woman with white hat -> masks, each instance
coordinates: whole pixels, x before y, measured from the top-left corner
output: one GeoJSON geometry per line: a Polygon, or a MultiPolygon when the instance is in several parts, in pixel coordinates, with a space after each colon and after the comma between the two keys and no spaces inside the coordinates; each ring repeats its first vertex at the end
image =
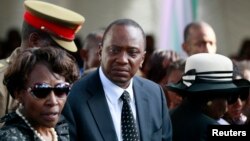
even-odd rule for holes
{"type": "Polygon", "coordinates": [[[249,81],[244,79],[234,80],[233,77],[233,63],[229,58],[222,55],[216,54],[201,53],[190,56],[188,59],[187,57],[185,68],[185,72],[182,78],[179,82],[175,84],[171,84],[167,86],[170,90],[178,93],[185,97],[183,103],[170,113],[173,126],[173,141],[184,141],[182,140],[192,141],[207,140],[208,132],[208,125],[220,125],[217,121],[223,116],[227,109],[227,100],[232,98],[232,94],[238,92],[244,93],[248,93],[250,85],[249,81]]]}

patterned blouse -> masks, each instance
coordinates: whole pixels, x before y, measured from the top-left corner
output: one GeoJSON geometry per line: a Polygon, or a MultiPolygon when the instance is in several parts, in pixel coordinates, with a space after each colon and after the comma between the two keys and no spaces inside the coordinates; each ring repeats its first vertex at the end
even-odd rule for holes
{"type": "MultiPolygon", "coordinates": [[[[16,114],[16,112],[12,112],[12,113],[6,115],[0,119],[0,122],[5,122],[4,126],[0,129],[0,140],[3,141],[41,141],[34,133],[30,128],[24,121],[23,119],[16,114]]],[[[63,116],[61,116],[58,123],[57,124],[55,129],[57,133],[58,137],[58,141],[68,141],[70,140],[69,137],[68,125],[65,120],[63,116]]]]}

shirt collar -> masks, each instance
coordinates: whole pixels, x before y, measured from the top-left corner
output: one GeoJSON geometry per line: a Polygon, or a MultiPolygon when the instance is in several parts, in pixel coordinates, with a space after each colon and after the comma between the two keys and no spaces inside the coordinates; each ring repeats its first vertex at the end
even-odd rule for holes
{"type": "Polygon", "coordinates": [[[132,102],[134,102],[133,88],[132,89],[133,83],[133,79],[131,79],[129,86],[125,89],[124,89],[118,86],[112,82],[107,78],[103,72],[102,67],[100,67],[99,72],[100,77],[101,81],[101,83],[102,83],[106,98],[109,100],[110,100],[111,103],[118,102],[119,99],[124,91],[125,90],[129,93],[130,97],[132,102]]]}

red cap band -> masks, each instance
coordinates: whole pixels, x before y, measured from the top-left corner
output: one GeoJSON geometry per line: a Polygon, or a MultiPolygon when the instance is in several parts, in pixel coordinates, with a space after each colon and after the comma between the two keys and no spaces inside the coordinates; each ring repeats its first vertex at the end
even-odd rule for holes
{"type": "Polygon", "coordinates": [[[46,30],[55,34],[59,37],[64,39],[72,41],[75,37],[75,33],[79,28],[79,26],[78,26],[74,29],[70,28],[60,25],[50,22],[41,18],[39,18],[31,14],[30,12],[26,11],[24,15],[24,20],[31,25],[36,28],[42,30],[44,29],[46,32],[46,30]]]}

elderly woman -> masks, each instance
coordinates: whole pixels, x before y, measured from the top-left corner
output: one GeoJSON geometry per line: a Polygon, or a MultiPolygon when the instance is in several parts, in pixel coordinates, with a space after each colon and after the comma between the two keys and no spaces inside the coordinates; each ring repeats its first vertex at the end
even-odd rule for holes
{"type": "Polygon", "coordinates": [[[0,130],[0,136],[1,140],[22,141],[48,141],[69,140],[68,126],[61,114],[63,108],[71,87],[71,84],[79,78],[79,72],[74,60],[71,56],[64,51],[53,47],[48,47],[44,48],[33,48],[24,50],[17,54],[8,68],[4,77],[4,83],[12,97],[17,100],[20,104],[16,111],[5,116],[1,120],[5,122],[4,126],[0,130]]]}

